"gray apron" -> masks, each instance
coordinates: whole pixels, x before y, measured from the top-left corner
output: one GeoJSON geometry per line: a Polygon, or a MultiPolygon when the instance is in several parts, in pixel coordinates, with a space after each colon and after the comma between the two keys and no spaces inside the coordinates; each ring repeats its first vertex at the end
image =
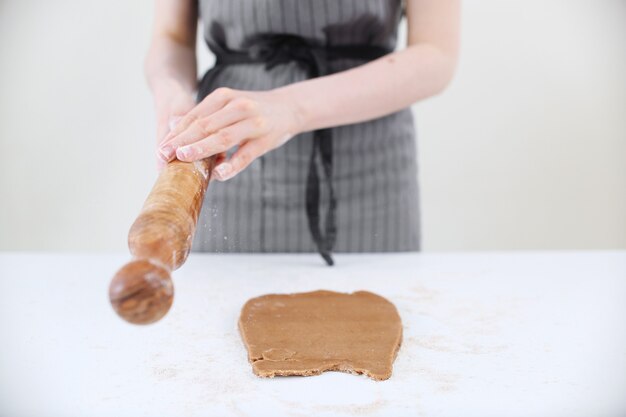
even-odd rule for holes
{"type": "MultiPolygon", "coordinates": [[[[334,236],[331,250],[337,252],[419,251],[419,218],[415,134],[411,111],[406,109],[379,119],[332,129],[332,176],[324,177],[323,162],[318,161],[320,176],[320,214],[333,213],[334,236]],[[337,204],[330,211],[331,200],[337,204]]],[[[309,191],[311,155],[318,140],[312,131],[300,135],[255,161],[242,173],[223,183],[214,181],[210,184],[199,220],[193,247],[194,251],[227,252],[321,252],[319,239],[312,237],[309,191]]],[[[401,0],[200,0],[200,12],[207,44],[219,56],[224,48],[236,52],[249,50],[250,40],[270,34],[303,39],[331,50],[340,50],[347,45],[370,46],[391,50],[395,47],[397,26],[401,15],[401,0]]],[[[235,65],[221,66],[205,76],[201,84],[199,100],[220,86],[243,90],[266,90],[307,79],[311,73],[298,61],[279,62],[268,67],[267,63],[251,61],[235,65]]],[[[337,72],[363,64],[363,59],[335,58],[324,63],[327,73],[337,72]]],[[[324,233],[329,218],[320,218],[320,228],[324,233]]]]}

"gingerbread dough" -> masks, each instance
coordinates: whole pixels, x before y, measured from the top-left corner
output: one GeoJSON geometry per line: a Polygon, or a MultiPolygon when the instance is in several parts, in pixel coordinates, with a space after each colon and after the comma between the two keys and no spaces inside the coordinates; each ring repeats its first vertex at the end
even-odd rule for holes
{"type": "Polygon", "coordinates": [[[392,365],[402,340],[402,324],[395,306],[383,297],[364,291],[347,294],[321,290],[313,292],[293,294],[270,294],[251,299],[243,307],[239,322],[239,328],[248,352],[248,358],[256,375],[266,377],[299,375],[303,376],[318,375],[325,371],[341,371],[356,374],[364,374],[376,380],[385,380],[391,376],[392,365]]]}

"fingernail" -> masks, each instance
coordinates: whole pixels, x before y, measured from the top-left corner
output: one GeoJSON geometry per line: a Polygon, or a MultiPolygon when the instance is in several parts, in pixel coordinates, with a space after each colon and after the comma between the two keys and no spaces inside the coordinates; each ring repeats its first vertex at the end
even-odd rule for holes
{"type": "Polygon", "coordinates": [[[164,160],[168,161],[171,157],[172,156],[173,148],[169,145],[165,145],[160,148],[159,147],[159,152],[162,156],[164,160]]]}
{"type": "Polygon", "coordinates": [[[193,147],[190,145],[186,146],[180,147],[176,150],[176,154],[179,159],[192,157],[193,153],[193,147]]]}
{"type": "Polygon", "coordinates": [[[233,171],[232,167],[230,163],[225,162],[221,164],[214,168],[214,173],[217,179],[221,181],[225,181],[229,179],[233,176],[233,171]]]}

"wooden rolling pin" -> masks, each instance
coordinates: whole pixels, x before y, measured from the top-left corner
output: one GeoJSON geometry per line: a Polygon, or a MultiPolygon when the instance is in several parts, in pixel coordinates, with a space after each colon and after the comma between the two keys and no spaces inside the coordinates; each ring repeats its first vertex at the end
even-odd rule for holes
{"type": "Polygon", "coordinates": [[[147,324],[157,321],[167,313],[173,302],[173,286],[170,273],[184,263],[190,250],[198,218],[211,173],[215,163],[214,157],[191,163],[174,160],[163,169],[144,204],[139,216],[130,228],[128,242],[133,259],[119,270],[112,280],[109,290],[110,301],[117,314],[129,322],[136,324],[147,324]]]}

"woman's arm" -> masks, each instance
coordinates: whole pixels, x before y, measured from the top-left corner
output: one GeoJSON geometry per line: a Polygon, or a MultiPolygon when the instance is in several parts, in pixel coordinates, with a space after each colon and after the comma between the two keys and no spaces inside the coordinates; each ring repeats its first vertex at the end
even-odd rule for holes
{"type": "Polygon", "coordinates": [[[293,84],[266,92],[240,91],[222,88],[214,91],[184,117],[170,133],[161,146],[161,151],[166,159],[176,158],[188,161],[199,159],[219,153],[238,145],[238,149],[230,160],[217,166],[214,173],[218,179],[225,180],[237,174],[253,160],[282,144],[291,137],[301,132],[327,127],[360,122],[387,115],[440,92],[450,81],[457,61],[460,5],[458,0],[407,0],[407,14],[409,30],[408,48],[350,70],[293,84]]]}
{"type": "MultiPolygon", "coordinates": [[[[157,119],[157,143],[161,142],[169,131],[172,122],[184,115],[195,106],[194,93],[197,82],[195,49],[197,24],[197,2],[193,0],[156,0],[155,7],[154,27],[150,46],[145,62],[145,73],[148,83],[153,94],[157,119]]],[[[162,157],[156,159],[162,162],[162,157]]]]}
{"type": "Polygon", "coordinates": [[[456,65],[459,40],[459,0],[407,0],[408,46],[404,50],[393,53],[359,67],[321,78],[308,80],[279,89],[297,106],[300,130],[304,131],[365,121],[386,115],[407,107],[416,102],[441,92],[451,80],[456,65]]]}

